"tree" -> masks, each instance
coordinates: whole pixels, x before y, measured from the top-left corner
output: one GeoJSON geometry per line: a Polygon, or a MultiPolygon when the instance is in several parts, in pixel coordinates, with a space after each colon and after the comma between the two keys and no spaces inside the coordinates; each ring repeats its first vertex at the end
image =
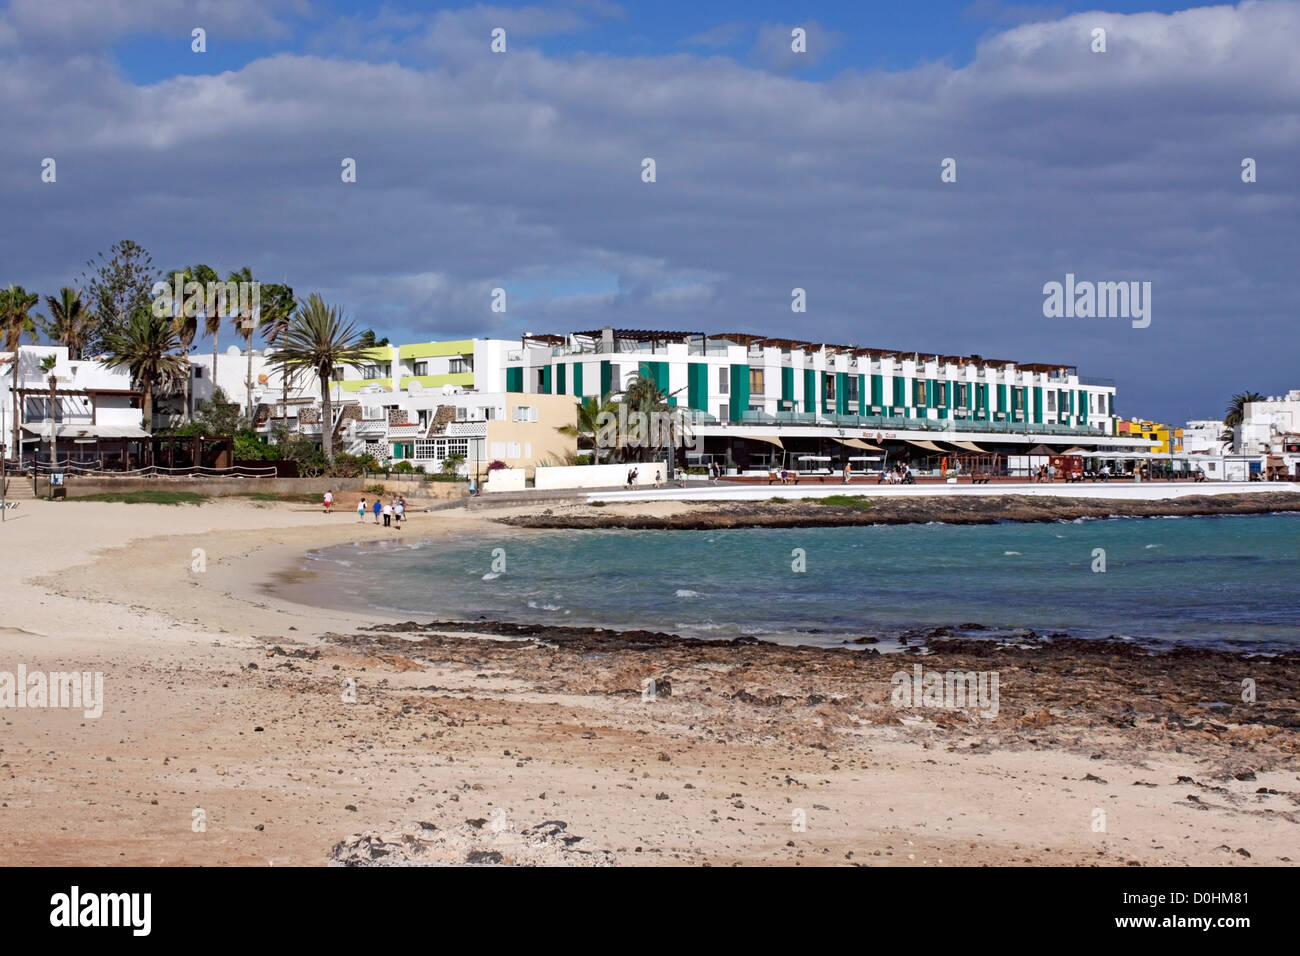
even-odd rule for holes
{"type": "Polygon", "coordinates": [[[306,302],[300,303],[283,338],[278,358],[286,369],[310,369],[319,377],[322,400],[322,446],[326,460],[333,460],[333,429],[330,384],[334,368],[342,366],[359,367],[368,356],[353,325],[345,322],[340,308],[326,305],[319,294],[312,293],[306,302]]]}
{"type": "Polygon", "coordinates": [[[1225,428],[1218,439],[1225,445],[1231,445],[1234,441],[1234,428],[1241,425],[1244,419],[1245,405],[1252,402],[1266,401],[1266,396],[1256,392],[1242,392],[1233,396],[1228,404],[1223,422],[1225,428]]]}
{"type": "MultiPolygon", "coordinates": [[[[260,321],[260,288],[259,290],[258,314],[254,315],[254,309],[250,298],[246,310],[241,299],[241,309],[234,317],[237,330],[245,339],[246,355],[246,409],[248,424],[252,427],[254,415],[252,405],[252,339],[260,321]]],[[[227,278],[228,283],[253,285],[254,281],[250,269],[246,266],[240,270],[232,273],[227,278]]]]}
{"type": "Polygon", "coordinates": [[[53,373],[57,360],[56,355],[45,356],[41,361],[41,369],[48,375],[49,391],[49,415],[51,420],[50,441],[50,466],[52,471],[57,470],[57,423],[58,419],[57,406],[57,376],[53,373]]]}
{"type": "Polygon", "coordinates": [[[43,324],[43,331],[54,343],[68,347],[70,360],[80,360],[83,356],[84,345],[94,329],[95,318],[86,308],[78,290],[65,286],[60,289],[58,297],[46,296],[45,301],[50,316],[43,324]]]}
{"type": "MultiPolygon", "coordinates": [[[[265,341],[272,346],[278,345],[287,330],[295,305],[293,289],[286,284],[267,283],[260,288],[260,327],[265,341]]],[[[287,394],[289,386],[289,377],[282,366],[282,401],[281,412],[282,416],[287,414],[287,394]]]]}
{"type": "Polygon", "coordinates": [[[157,274],[148,252],[127,238],[112,245],[109,259],[101,253],[86,264],[96,268],[92,275],[83,275],[83,286],[94,321],[83,344],[83,354],[94,356],[103,350],[103,343],[109,335],[122,329],[137,310],[149,307],[157,274]]]}
{"type": "Polygon", "coordinates": [[[361,333],[360,340],[363,347],[368,348],[384,347],[389,345],[389,339],[386,337],[380,340],[376,340],[374,331],[371,329],[367,329],[361,333]]]}
{"type": "Polygon", "coordinates": [[[184,355],[185,372],[183,383],[183,422],[188,423],[191,418],[191,401],[190,397],[191,381],[189,353],[197,336],[198,328],[197,311],[202,300],[198,300],[191,306],[183,292],[185,284],[193,280],[190,268],[186,267],[169,274],[182,290],[182,300],[173,302],[173,323],[177,333],[180,348],[184,355]]]}
{"type": "Polygon", "coordinates": [[[443,460],[442,467],[442,473],[450,475],[454,475],[465,462],[466,456],[462,454],[453,454],[448,456],[443,460]]]}
{"type": "Polygon", "coordinates": [[[20,286],[11,285],[8,289],[0,290],[0,333],[3,337],[4,351],[8,351],[11,375],[12,419],[12,453],[21,457],[18,426],[18,385],[19,359],[18,350],[23,334],[35,338],[38,316],[31,315],[31,309],[40,301],[37,293],[28,293],[20,286]]]}
{"type": "Polygon", "coordinates": [[[204,264],[197,264],[189,270],[192,280],[202,284],[205,290],[211,290],[212,294],[204,293],[203,304],[205,331],[212,339],[212,378],[214,389],[219,381],[218,374],[218,358],[219,332],[223,316],[221,314],[223,305],[227,310],[231,308],[226,296],[219,294],[216,287],[219,282],[219,275],[215,270],[204,264]]]}
{"type": "Polygon", "coordinates": [[[562,434],[576,438],[579,447],[589,443],[593,450],[593,463],[601,464],[601,450],[597,441],[597,434],[600,429],[601,414],[617,415],[618,404],[612,400],[611,395],[607,393],[600,399],[586,396],[576,407],[576,423],[571,425],[559,426],[556,430],[562,434]]]}
{"type": "Polygon", "coordinates": [[[111,332],[104,340],[108,355],[106,363],[109,367],[128,367],[133,383],[143,391],[142,409],[143,425],[146,431],[152,431],[152,398],[155,390],[169,389],[180,383],[187,369],[182,356],[177,354],[180,344],[174,321],[165,317],[156,317],[147,306],[133,313],[122,328],[111,332]]]}
{"type": "Polygon", "coordinates": [[[679,409],[669,405],[669,396],[660,390],[654,379],[643,371],[639,371],[620,396],[629,413],[633,412],[642,414],[641,426],[645,429],[645,441],[638,444],[633,455],[636,461],[643,461],[652,447],[657,452],[663,451],[664,441],[674,446],[684,427],[679,409]],[[649,445],[649,439],[655,439],[656,445],[649,445]]]}

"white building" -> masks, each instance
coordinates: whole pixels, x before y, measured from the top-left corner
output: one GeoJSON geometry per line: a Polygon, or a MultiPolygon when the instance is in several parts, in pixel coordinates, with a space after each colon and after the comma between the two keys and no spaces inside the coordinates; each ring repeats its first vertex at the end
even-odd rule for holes
{"type": "Polygon", "coordinates": [[[142,393],[132,387],[127,368],[111,368],[96,360],[71,361],[66,346],[20,346],[16,362],[12,353],[0,353],[0,433],[7,457],[15,458],[14,447],[21,447],[23,456],[46,460],[52,424],[56,427],[59,460],[100,461],[114,468],[128,456],[137,459],[142,451],[141,441],[150,435],[142,426],[142,393]],[[56,380],[55,399],[51,410],[50,373],[56,380]],[[56,360],[51,371],[42,368],[42,361],[51,356],[56,360]]]}
{"type": "Polygon", "coordinates": [[[1247,455],[1283,454],[1288,437],[1293,438],[1300,436],[1300,389],[1296,389],[1281,397],[1271,397],[1265,401],[1245,403],[1242,424],[1234,429],[1234,452],[1247,455]]]}
{"type": "Polygon", "coordinates": [[[1220,438],[1226,428],[1221,420],[1193,420],[1187,422],[1183,427],[1182,451],[1187,454],[1219,454],[1225,451],[1225,444],[1220,438]]]}
{"type": "MultiPolygon", "coordinates": [[[[289,370],[286,380],[282,367],[274,361],[274,349],[259,350],[253,349],[251,367],[253,408],[261,430],[268,431],[270,423],[285,420],[291,429],[296,429],[299,409],[320,403],[320,380],[310,369],[289,370]]],[[[221,387],[229,401],[244,409],[248,401],[247,383],[249,379],[249,352],[234,346],[219,354],[217,364],[217,381],[213,380],[213,358],[212,354],[190,354],[191,372],[191,410],[212,398],[214,387],[221,387]]],[[[179,423],[179,406],[171,415],[174,422],[179,423]]]]}

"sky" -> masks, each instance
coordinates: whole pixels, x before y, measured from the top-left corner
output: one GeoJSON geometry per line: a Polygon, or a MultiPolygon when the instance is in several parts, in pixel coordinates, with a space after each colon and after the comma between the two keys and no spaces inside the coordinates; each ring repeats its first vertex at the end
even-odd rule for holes
{"type": "Polygon", "coordinates": [[[398,342],[617,327],[756,333],[822,342],[1077,366],[1081,375],[1116,380],[1118,414],[1171,421],[1220,416],[1235,391],[1279,394],[1300,386],[1296,274],[1300,241],[1300,4],[1290,0],[1229,5],[1010,3],[999,0],[815,3],[574,0],[526,4],[335,3],[310,0],[12,0],[0,7],[0,196],[0,280],[46,294],[81,282],[87,261],[123,237],[144,245],[161,271],[199,262],[321,294],[358,325],[398,342]],[[1044,316],[1045,283],[1151,282],[1151,321],[1044,316]],[[793,289],[804,289],[806,313],[791,311],[793,289]],[[494,288],[505,289],[506,312],[492,312],[494,288]],[[356,182],[343,182],[343,160],[355,160],[356,182]],[[505,52],[491,50],[494,29],[505,30],[505,52]],[[943,160],[955,160],[955,181],[942,181],[943,160]],[[1242,182],[1245,159],[1254,159],[1255,182],[1242,182]],[[54,182],[42,181],[43,160],[54,159],[54,182]],[[643,181],[644,159],[654,159],[654,182],[643,181]],[[794,29],[803,30],[805,50],[791,50],[794,29]]]}

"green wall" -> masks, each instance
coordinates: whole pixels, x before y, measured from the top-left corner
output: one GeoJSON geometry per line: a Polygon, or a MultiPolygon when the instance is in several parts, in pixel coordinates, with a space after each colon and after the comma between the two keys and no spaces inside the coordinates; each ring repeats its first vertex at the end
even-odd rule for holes
{"type": "Polygon", "coordinates": [[[730,421],[740,422],[743,412],[748,411],[750,391],[749,376],[750,367],[747,363],[730,366],[730,421]]]}

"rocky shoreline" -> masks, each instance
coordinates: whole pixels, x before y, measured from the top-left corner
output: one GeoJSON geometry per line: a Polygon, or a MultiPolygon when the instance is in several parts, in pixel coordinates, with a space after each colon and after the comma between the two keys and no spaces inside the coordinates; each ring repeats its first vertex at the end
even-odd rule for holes
{"type": "Polygon", "coordinates": [[[866,499],[861,505],[824,505],[813,499],[775,499],[759,502],[688,502],[684,511],[661,514],[619,510],[588,504],[559,506],[536,513],[496,518],[499,523],[519,528],[548,529],[707,530],[737,528],[801,528],[938,522],[963,525],[1026,522],[1037,523],[1118,517],[1177,517],[1263,514],[1300,511],[1300,494],[1285,492],[1242,495],[1209,495],[1150,501],[1033,497],[1024,495],[872,498],[869,490],[852,489],[848,494],[866,499]]]}
{"type": "MultiPolygon", "coordinates": [[[[710,642],[659,632],[493,622],[410,621],[362,628],[350,635],[325,634],[324,641],[367,656],[394,655],[424,664],[470,666],[486,677],[522,682],[537,693],[643,697],[650,680],[657,700],[687,707],[716,733],[744,740],[779,732],[812,746],[846,747],[856,728],[877,723],[927,733],[937,729],[978,740],[963,746],[1027,749],[1097,747],[1083,732],[1115,732],[1110,745],[1122,751],[1192,749],[1214,758],[1229,775],[1292,763],[1300,751],[1300,651],[1270,655],[1184,646],[1153,648],[1117,640],[1088,640],[1027,632],[1009,640],[957,637],[950,628],[935,628],[908,642],[901,654],[881,654],[875,650],[776,645],[745,638],[710,642]],[[998,672],[1000,700],[996,715],[978,714],[974,708],[898,708],[891,699],[895,676],[920,664],[925,671],[998,672]]],[[[1300,793],[1295,793],[1291,809],[1300,814],[1300,793]]]]}

